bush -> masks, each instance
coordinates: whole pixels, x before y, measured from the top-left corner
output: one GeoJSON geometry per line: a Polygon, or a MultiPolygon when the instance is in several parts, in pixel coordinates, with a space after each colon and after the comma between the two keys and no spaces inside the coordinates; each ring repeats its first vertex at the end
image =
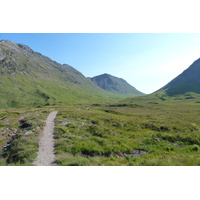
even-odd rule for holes
{"type": "Polygon", "coordinates": [[[169,153],[169,151],[174,151],[175,149],[176,148],[172,146],[168,147],[170,146],[166,147],[166,149],[169,153]]]}
{"type": "Polygon", "coordinates": [[[6,162],[7,160],[7,163],[18,163],[23,164],[28,163],[26,164],[33,162],[36,157],[38,149],[38,143],[32,140],[31,139],[31,138],[20,138],[15,140],[12,142],[12,146],[8,151],[7,153],[8,155],[6,162]]]}
{"type": "Polygon", "coordinates": [[[190,149],[193,151],[199,151],[200,147],[197,145],[192,145],[194,146],[190,149]]]}
{"type": "Polygon", "coordinates": [[[66,126],[70,128],[78,128],[78,126],[72,123],[68,123],[66,126]]]}

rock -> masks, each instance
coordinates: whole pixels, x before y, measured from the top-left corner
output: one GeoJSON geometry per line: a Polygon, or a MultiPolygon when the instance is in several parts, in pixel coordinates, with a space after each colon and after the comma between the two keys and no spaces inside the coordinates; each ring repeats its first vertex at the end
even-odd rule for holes
{"type": "Polygon", "coordinates": [[[30,130],[30,131],[25,132],[24,136],[25,135],[29,135],[34,133],[34,132],[30,130]]]}
{"type": "Polygon", "coordinates": [[[147,151],[138,149],[139,150],[135,150],[131,153],[129,154],[125,154],[132,157],[140,157],[140,156],[145,154],[148,153],[147,151]]]}

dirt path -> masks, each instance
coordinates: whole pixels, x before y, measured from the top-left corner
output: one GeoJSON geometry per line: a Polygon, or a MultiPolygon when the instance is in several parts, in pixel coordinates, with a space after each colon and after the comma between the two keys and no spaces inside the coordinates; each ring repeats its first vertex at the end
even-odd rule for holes
{"type": "Polygon", "coordinates": [[[54,124],[54,120],[57,114],[57,111],[54,111],[50,113],[46,120],[46,125],[44,128],[43,132],[40,137],[39,148],[37,159],[37,160],[33,162],[34,165],[39,166],[49,166],[53,165],[54,159],[55,161],[54,148],[54,140],[53,136],[54,124]]]}

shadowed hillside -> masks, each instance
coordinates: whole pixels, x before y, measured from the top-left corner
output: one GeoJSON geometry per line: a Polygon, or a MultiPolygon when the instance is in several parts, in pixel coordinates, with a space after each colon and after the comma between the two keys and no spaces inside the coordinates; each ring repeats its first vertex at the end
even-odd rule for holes
{"type": "Polygon", "coordinates": [[[200,94],[200,59],[198,59],[187,69],[182,73],[166,85],[157,91],[165,91],[167,95],[172,96],[184,94],[188,92],[191,92],[200,94]]]}

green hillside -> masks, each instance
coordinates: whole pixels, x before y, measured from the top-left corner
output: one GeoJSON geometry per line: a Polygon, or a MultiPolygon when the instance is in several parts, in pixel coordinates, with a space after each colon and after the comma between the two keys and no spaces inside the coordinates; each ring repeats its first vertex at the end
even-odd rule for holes
{"type": "Polygon", "coordinates": [[[76,103],[85,103],[92,100],[97,101],[102,99],[106,100],[112,98],[120,98],[115,95],[110,94],[101,89],[72,67],[66,64],[62,65],[34,51],[27,46],[26,45],[18,44],[3,39],[0,43],[0,108],[15,107],[37,107],[47,105],[67,104],[76,103]]]}
{"type": "Polygon", "coordinates": [[[123,79],[122,78],[118,78],[114,76],[107,74],[101,74],[103,75],[96,76],[90,79],[101,88],[105,90],[113,93],[116,94],[122,95],[128,97],[139,96],[144,95],[143,93],[139,91],[135,88],[129,84],[123,79]]]}
{"type": "Polygon", "coordinates": [[[0,166],[30,166],[36,159],[41,135],[44,129],[46,119],[53,110],[58,112],[55,119],[54,140],[55,165],[62,166],[200,166],[200,160],[200,112],[199,71],[200,61],[198,60],[180,75],[158,91],[149,95],[124,98],[127,94],[133,94],[133,88],[129,88],[124,80],[105,74],[100,81],[102,89],[71,66],[67,65],[62,65],[32,50],[27,46],[7,41],[0,41],[0,109],[0,159],[0,166]]]}
{"type": "Polygon", "coordinates": [[[168,96],[172,96],[181,95],[190,92],[200,94],[200,59],[198,59],[187,69],[182,73],[166,85],[157,91],[165,91],[165,92],[168,96]]]}
{"type": "Polygon", "coordinates": [[[171,102],[176,101],[178,102],[187,101],[188,103],[193,102],[200,102],[200,59],[198,59],[191,64],[188,68],[175,78],[163,87],[149,95],[136,97],[132,98],[128,98],[124,100],[121,101],[121,104],[128,104],[133,103],[137,101],[144,102],[160,102],[167,101],[171,102]]]}

